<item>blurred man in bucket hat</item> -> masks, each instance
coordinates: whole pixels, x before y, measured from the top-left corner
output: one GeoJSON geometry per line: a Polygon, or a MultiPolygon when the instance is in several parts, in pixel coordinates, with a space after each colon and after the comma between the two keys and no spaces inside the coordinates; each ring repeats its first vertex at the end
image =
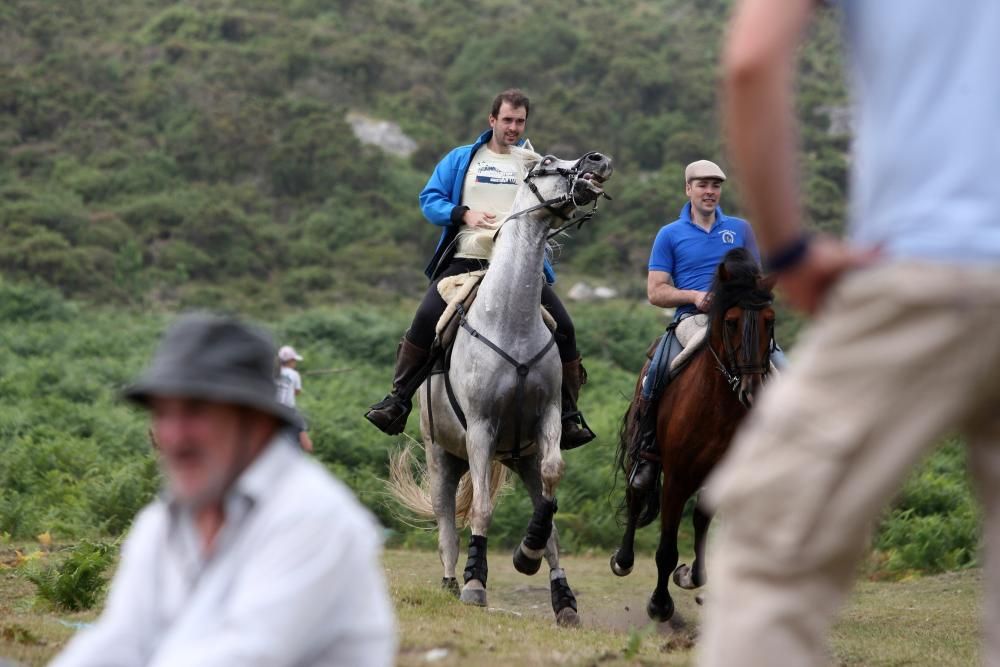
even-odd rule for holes
{"type": "Polygon", "coordinates": [[[277,400],[273,370],[274,348],[266,333],[230,318],[198,313],[181,318],[165,335],[149,368],[123,395],[148,410],[167,489],[139,514],[124,545],[105,610],[95,626],[79,634],[53,664],[62,667],[81,665],[391,665],[395,654],[394,621],[380,565],[379,531],[372,517],[340,482],[299,450],[293,439],[301,417],[277,400]]]}

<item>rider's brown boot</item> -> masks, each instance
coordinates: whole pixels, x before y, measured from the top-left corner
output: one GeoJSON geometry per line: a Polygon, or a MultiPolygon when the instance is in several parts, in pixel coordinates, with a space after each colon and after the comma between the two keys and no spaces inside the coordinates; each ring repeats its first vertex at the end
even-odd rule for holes
{"type": "Polygon", "coordinates": [[[577,402],[582,385],[586,384],[587,375],[579,357],[575,360],[563,363],[562,386],[562,435],[560,445],[561,450],[569,450],[583,445],[593,440],[596,436],[590,429],[577,406],[577,402]]]}
{"type": "Polygon", "coordinates": [[[398,347],[392,392],[369,409],[365,416],[373,424],[388,435],[396,435],[402,432],[412,407],[411,397],[429,372],[431,367],[431,356],[429,351],[415,345],[403,336],[398,347]]]}

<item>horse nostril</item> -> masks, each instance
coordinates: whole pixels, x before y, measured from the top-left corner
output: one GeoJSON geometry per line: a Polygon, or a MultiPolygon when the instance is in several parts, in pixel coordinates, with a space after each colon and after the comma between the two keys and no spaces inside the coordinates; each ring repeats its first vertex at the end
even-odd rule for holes
{"type": "Polygon", "coordinates": [[[587,159],[592,161],[599,162],[604,161],[605,157],[599,153],[595,152],[587,155],[587,159]]]}

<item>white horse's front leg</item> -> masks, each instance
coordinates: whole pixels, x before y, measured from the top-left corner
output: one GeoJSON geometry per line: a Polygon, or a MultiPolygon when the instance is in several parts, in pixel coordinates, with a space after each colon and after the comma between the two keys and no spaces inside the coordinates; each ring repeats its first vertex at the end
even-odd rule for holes
{"type": "Polygon", "coordinates": [[[550,501],[554,498],[556,489],[562,477],[565,465],[561,452],[560,443],[562,432],[561,407],[558,396],[547,406],[540,419],[537,436],[539,445],[540,463],[540,470],[542,481],[542,492],[544,497],[550,501]]]}
{"type": "Polygon", "coordinates": [[[473,498],[469,514],[471,530],[467,563],[463,574],[465,582],[460,598],[464,603],[486,606],[487,558],[487,533],[492,518],[493,508],[490,490],[490,472],[495,443],[495,432],[485,420],[474,420],[469,423],[466,439],[469,462],[469,471],[473,489],[473,498]]]}
{"type": "Polygon", "coordinates": [[[533,575],[538,571],[554,528],[553,517],[556,511],[555,492],[562,474],[564,466],[559,445],[561,434],[561,410],[558,403],[549,404],[541,416],[535,436],[539,452],[529,461],[523,460],[517,464],[519,473],[532,496],[534,509],[525,537],[514,553],[513,562],[516,570],[524,574],[533,575]]]}

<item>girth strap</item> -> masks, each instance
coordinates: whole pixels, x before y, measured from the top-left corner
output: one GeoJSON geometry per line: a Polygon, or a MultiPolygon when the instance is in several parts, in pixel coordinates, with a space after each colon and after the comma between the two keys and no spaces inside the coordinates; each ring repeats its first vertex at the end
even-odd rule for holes
{"type": "Polygon", "coordinates": [[[449,346],[444,356],[442,368],[433,370],[428,376],[425,385],[426,397],[425,402],[427,406],[428,417],[431,441],[434,442],[434,423],[432,393],[432,382],[434,375],[443,375],[444,385],[449,402],[456,417],[460,423],[463,429],[467,429],[467,421],[464,413],[458,402],[449,378],[450,363],[453,346],[449,346]]]}
{"type": "Polygon", "coordinates": [[[460,318],[461,327],[465,330],[474,338],[485,344],[516,369],[517,377],[515,393],[514,449],[511,457],[515,461],[520,459],[521,436],[523,421],[523,407],[526,379],[531,367],[541,359],[551,348],[556,343],[554,333],[550,333],[551,337],[547,344],[533,357],[525,363],[519,362],[479,332],[468,323],[464,307],[459,303],[456,308],[460,318]]]}

